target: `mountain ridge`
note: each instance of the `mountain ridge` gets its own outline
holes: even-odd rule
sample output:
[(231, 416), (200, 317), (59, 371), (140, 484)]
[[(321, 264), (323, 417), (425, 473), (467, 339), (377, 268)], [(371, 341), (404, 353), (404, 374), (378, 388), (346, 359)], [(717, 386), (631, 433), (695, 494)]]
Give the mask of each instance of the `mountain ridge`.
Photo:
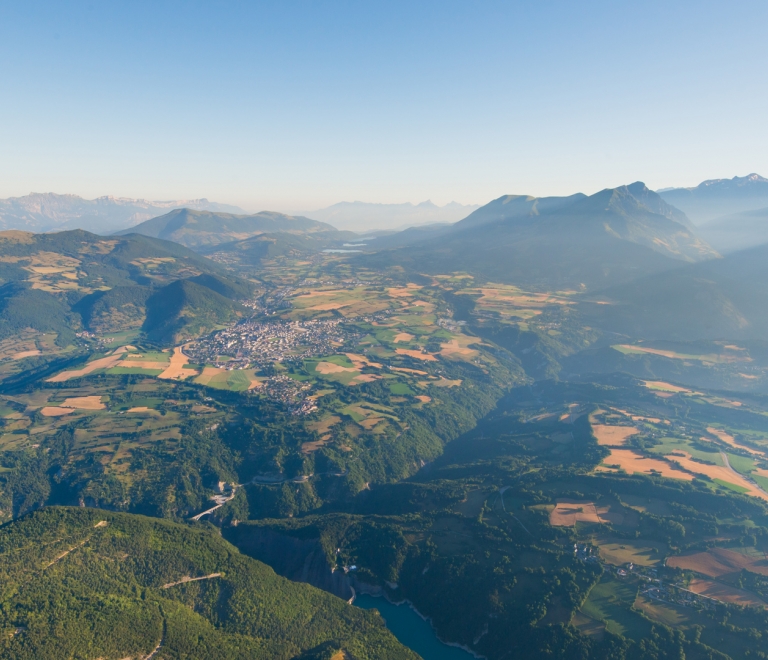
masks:
[(646, 339), (684, 340), (762, 339), (768, 331), (768, 263), (768, 245), (762, 245), (730, 254), (721, 259), (709, 260), (654, 274), (595, 293), (597, 305), (583, 304), (589, 322), (613, 332)]
[[(603, 286), (612, 281), (625, 281), (641, 275), (676, 267), (680, 261), (692, 262), (720, 256), (696, 235), (685, 214), (668, 204), (640, 181), (587, 196), (580, 194), (567, 197), (537, 198), (521, 195), (505, 195), (491, 202), (455, 225), (429, 232), (413, 232), (414, 243), (395, 249), (384, 249), (366, 257), (373, 264), (396, 264), (426, 272), (472, 271), (493, 280), (543, 288), (590, 288)], [(395, 242), (394, 237), (388, 237), (381, 243), (384, 247)], [(370, 250), (378, 250), (376, 240), (370, 240)]]
[(236, 214), (194, 210), (185, 208), (174, 210), (164, 215), (151, 219), (132, 227), (115, 232), (116, 237), (134, 233), (172, 241), (190, 248), (205, 249), (221, 244), (250, 238), (267, 233), (309, 234), (318, 233), (337, 233), (337, 229), (329, 224), (301, 216), (292, 216), (277, 212), (264, 211), (253, 214)]
[(687, 188), (675, 188), (664, 190), (658, 193), (664, 200), (685, 212), (695, 224), (699, 225), (717, 218), (768, 206), (768, 179), (753, 173), (746, 176), (727, 179), (709, 179), (696, 186)]
[(229, 212), (239, 212), (243, 210), (235, 206), (211, 202), (207, 199), (156, 201), (110, 196), (104, 196), (89, 200), (74, 194), (34, 193), (25, 196), (0, 199), (0, 228), (30, 230), (36, 233), (74, 229), (82, 229), (99, 233), (108, 233), (127, 226), (139, 223), (173, 209), (185, 206), (202, 210)]

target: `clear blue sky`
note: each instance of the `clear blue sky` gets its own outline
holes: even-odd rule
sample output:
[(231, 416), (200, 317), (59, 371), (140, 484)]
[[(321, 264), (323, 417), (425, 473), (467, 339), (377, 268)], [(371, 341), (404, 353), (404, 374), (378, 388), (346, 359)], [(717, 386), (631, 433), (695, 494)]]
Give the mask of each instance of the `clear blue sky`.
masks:
[(0, 197), (50, 191), (93, 197), (108, 194), (158, 199), (203, 197), (256, 209), (311, 209), (343, 200), (483, 203), (505, 193), (554, 194), (592, 191), (640, 179), (654, 187), (698, 184), (702, 179), (768, 172), (768, 1), (716, 2), (525, 1), (349, 2), (58, 1), (8, 0), (0, 4)]

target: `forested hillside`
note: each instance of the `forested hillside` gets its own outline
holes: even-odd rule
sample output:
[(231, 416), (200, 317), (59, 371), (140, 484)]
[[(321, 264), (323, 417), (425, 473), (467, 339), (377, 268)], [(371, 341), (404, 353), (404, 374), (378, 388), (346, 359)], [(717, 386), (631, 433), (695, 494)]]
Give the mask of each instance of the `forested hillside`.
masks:
[(194, 249), (204, 249), (224, 243), (240, 240), (263, 234), (285, 233), (298, 235), (311, 234), (326, 234), (330, 237), (338, 239), (355, 236), (350, 232), (339, 232), (331, 225), (299, 216), (295, 217), (280, 213), (266, 211), (251, 215), (239, 215), (187, 209), (177, 209), (169, 213), (146, 221), (138, 225), (117, 233), (127, 235), (134, 233), (175, 242)]
[(238, 302), (253, 296), (254, 285), (226, 272), (222, 266), (177, 244), (135, 234), (117, 238), (106, 238), (78, 230), (48, 234), (32, 234), (18, 231), (0, 232), (0, 380), (30, 371), (44, 371), (57, 360), (70, 361), (86, 355), (102, 342), (116, 336), (135, 337), (138, 331), (147, 339), (165, 346), (179, 339), (188, 339), (227, 323), (243, 312)]
[(376, 613), (362, 611), (327, 593), (279, 577), (266, 565), (242, 555), (209, 526), (195, 528), (142, 517), (88, 509), (47, 508), (0, 528), (0, 574), (3, 586), (0, 598), (0, 655), (9, 660), (60, 660), (64, 658), (193, 658), (199, 660), (300, 658), (326, 660), (342, 652), (363, 660), (398, 660), (418, 657), (396, 641)]

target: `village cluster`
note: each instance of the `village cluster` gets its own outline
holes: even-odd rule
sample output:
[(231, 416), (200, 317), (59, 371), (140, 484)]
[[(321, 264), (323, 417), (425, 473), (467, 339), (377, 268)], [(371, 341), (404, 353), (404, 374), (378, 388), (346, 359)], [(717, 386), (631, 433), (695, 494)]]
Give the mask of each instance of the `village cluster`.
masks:
[[(610, 566), (612, 572), (620, 579), (626, 579), (633, 576), (638, 578), (646, 584), (640, 589), (640, 595), (656, 601), (702, 610), (713, 609), (719, 601), (704, 595), (696, 593), (680, 585), (666, 582), (661, 579), (656, 568), (637, 565), (631, 562), (620, 566)], [(605, 563), (600, 559), (599, 548), (591, 544), (578, 543), (574, 545), (574, 556), (580, 560), (589, 563)]]
[(286, 406), (291, 415), (307, 415), (318, 409), (315, 399), (307, 394), (311, 388), (311, 384), (298, 382), (290, 377), (282, 375), (276, 375), (265, 380), (261, 390), (268, 398), (279, 402)]

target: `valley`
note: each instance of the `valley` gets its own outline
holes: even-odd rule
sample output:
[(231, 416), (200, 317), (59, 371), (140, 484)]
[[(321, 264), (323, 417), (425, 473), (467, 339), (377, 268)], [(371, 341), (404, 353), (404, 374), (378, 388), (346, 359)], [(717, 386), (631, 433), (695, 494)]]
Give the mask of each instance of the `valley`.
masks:
[[(329, 253), (347, 236), (310, 223), (282, 226), (278, 216), (225, 216), (231, 236), (215, 241), (215, 212), (158, 217), (143, 228), (156, 234), (101, 237), (85, 232), (7, 235), (0, 244), (0, 456), (0, 530), (50, 549), (34, 593), (60, 588), (44, 576), (62, 570), (89, 585), (118, 542), (84, 532), (95, 518), (142, 531), (128, 553), (138, 552), (147, 535), (173, 534), (163, 547), (188, 557), (187, 534), (221, 544), (210, 561), (163, 559), (169, 569), (150, 575), (119, 572), (107, 590), (156, 589), (157, 613), (125, 601), (154, 633), (119, 643), (160, 657), (176, 643), (174, 617), (190, 617), (222, 657), (237, 657), (255, 635), (264, 649), (282, 634), (247, 617), (225, 624), (211, 603), (242, 596), (218, 586), (240, 572), (275, 570), (270, 579), (307, 592), (285, 603), (287, 616), (319, 598), (348, 623), (368, 614), (342, 601), (407, 603), (428, 620), (437, 639), (485, 658), (530, 657), (750, 657), (768, 620), (768, 397), (768, 360), (759, 310), (744, 307), (744, 321), (732, 334), (734, 309), (746, 299), (734, 273), (752, 275), (760, 260), (732, 262), (708, 253), (685, 220), (635, 184), (605, 197), (610, 223), (629, 210), (628, 194), (644, 208), (629, 223), (645, 223), (641, 232), (593, 239), (596, 260), (604, 248), (633, 256), (639, 272), (620, 271), (615, 286), (570, 266), (558, 270), (559, 242), (545, 264), (559, 274), (553, 279), (503, 272), (494, 255), (465, 242), (461, 259), (421, 260), (415, 250), (444, 254), (461, 240), (442, 229), (410, 246)], [(329, 619), (304, 641), (274, 641), (297, 657), (409, 657), (373, 614), (364, 638), (381, 640), (369, 656), (348, 626)], [(506, 223), (521, 222), (545, 248), (549, 224), (538, 229), (529, 221), (532, 208), (557, 224), (568, 204), (595, 205), (594, 199), (492, 202), (462, 222), (508, 238)], [(699, 281), (700, 272), (719, 277), (721, 295), (671, 313), (655, 309), (663, 324), (650, 324), (640, 285), (651, 288)], [(5, 651), (21, 659), (48, 614), (43, 600), (24, 600), (29, 613), (6, 620)], [(680, 252), (647, 248), (648, 237), (673, 229), (676, 222)], [(683, 329), (706, 312), (717, 330), (691, 337)], [(32, 570), (2, 549), (11, 581)], [(18, 611), (22, 591), (7, 591), (4, 611)], [(95, 649), (109, 646), (96, 624), (87, 629)], [(89, 604), (107, 593), (83, 585)], [(195, 249), (156, 238), (167, 234)]]

